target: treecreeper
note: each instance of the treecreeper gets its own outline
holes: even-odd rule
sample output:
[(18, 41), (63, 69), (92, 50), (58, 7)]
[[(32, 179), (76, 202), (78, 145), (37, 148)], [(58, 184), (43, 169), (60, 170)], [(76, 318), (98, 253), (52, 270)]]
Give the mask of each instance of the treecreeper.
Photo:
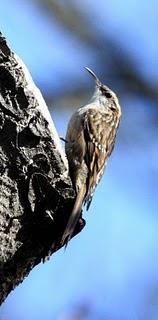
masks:
[(77, 223), (81, 215), (82, 206), (86, 205), (87, 211), (90, 206), (95, 189), (99, 182), (103, 174), (109, 158), (113, 150), (121, 115), (121, 108), (117, 97), (115, 93), (105, 85), (101, 83), (101, 82), (92, 70), (86, 67), (86, 69), (93, 77), (95, 81), (95, 90), (90, 102), (86, 105), (78, 109), (72, 116), (68, 124), (65, 142), (65, 149), (69, 165), (69, 171), (72, 182), (76, 192), (76, 199), (61, 240), (61, 244), (67, 245), (68, 241), (71, 239)]

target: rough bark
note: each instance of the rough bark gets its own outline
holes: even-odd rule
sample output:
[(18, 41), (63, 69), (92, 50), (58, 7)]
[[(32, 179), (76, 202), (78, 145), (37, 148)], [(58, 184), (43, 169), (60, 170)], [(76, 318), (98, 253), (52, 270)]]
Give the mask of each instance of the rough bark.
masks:
[[(73, 206), (75, 194), (68, 176), (68, 165), (57, 134), (45, 103), (39, 91), (35, 86), (28, 71), (22, 62), (15, 54), (11, 52), (4, 38), (0, 35), (0, 182), (1, 186), (0, 193), (0, 298), (1, 303), (13, 288), (24, 279), (35, 265), (60, 248), (60, 239)], [(74, 234), (78, 233), (84, 226), (84, 221), (81, 219), (76, 229)]]

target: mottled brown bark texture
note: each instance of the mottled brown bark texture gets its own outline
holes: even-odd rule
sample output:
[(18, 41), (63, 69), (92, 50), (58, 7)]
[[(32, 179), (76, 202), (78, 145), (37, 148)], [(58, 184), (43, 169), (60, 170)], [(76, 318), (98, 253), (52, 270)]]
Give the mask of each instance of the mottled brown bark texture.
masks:
[[(0, 36), (0, 186), (1, 184), (0, 193), (0, 302), (3, 302), (11, 290), (26, 277), (33, 267), (52, 253), (60, 248), (60, 240), (72, 208), (75, 194), (67, 172), (66, 164), (61, 153), (60, 142), (54, 127), (49, 122), (42, 111), (42, 106), (31, 87), (23, 69), (15, 55), (11, 51), (1, 33)], [(82, 229), (84, 222), (81, 220), (76, 229), (75, 234)]]

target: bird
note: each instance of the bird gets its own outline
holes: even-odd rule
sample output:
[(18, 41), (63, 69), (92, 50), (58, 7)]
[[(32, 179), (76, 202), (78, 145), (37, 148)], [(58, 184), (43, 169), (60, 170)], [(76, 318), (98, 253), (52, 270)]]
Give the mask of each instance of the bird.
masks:
[(68, 161), (69, 171), (73, 186), (76, 192), (76, 196), (74, 205), (67, 222), (65, 229), (61, 238), (61, 244), (66, 246), (72, 237), (77, 223), (81, 216), (83, 206), (86, 205), (86, 209), (88, 210), (91, 203), (94, 192), (103, 174), (109, 158), (113, 150), (121, 116), (121, 108), (116, 94), (109, 88), (101, 82), (94, 72), (90, 68), (86, 67), (85, 68), (93, 78), (95, 82), (95, 88), (94, 93), (88, 104), (79, 108), (72, 116), (69, 121), (65, 140), (65, 150)]

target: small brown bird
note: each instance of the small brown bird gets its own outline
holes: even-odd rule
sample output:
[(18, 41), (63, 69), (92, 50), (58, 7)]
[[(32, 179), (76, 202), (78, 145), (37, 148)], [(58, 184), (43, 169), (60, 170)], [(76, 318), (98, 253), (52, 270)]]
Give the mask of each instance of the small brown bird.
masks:
[(121, 109), (117, 97), (113, 91), (103, 84), (100, 81), (91, 69), (86, 68), (89, 73), (94, 77), (96, 86), (94, 93), (90, 101), (90, 103), (78, 109), (72, 116), (69, 122), (66, 137), (65, 149), (69, 165), (69, 172), (77, 195), (74, 206), (69, 218), (66, 228), (62, 237), (61, 243), (66, 245), (71, 238), (81, 214), (82, 205), (86, 203), (88, 211), (92, 199), (94, 191), (102, 176), (107, 163), (107, 161), (114, 147), (115, 139), (121, 116)]

